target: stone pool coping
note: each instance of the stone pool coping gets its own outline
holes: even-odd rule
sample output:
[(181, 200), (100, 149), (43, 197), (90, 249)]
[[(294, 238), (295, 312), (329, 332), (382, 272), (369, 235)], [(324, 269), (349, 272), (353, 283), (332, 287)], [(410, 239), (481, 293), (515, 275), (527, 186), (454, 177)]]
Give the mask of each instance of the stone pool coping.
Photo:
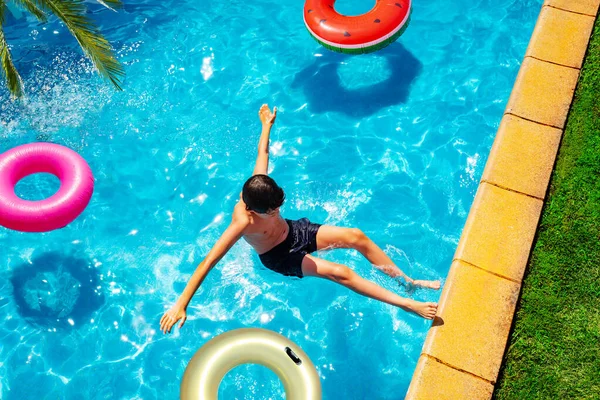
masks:
[(451, 266), (439, 303), (438, 315), (428, 334), (407, 394), (406, 399), (490, 399), (498, 376), (521, 286), (560, 142), (600, 3), (600, 0), (545, 0), (501, 122)]

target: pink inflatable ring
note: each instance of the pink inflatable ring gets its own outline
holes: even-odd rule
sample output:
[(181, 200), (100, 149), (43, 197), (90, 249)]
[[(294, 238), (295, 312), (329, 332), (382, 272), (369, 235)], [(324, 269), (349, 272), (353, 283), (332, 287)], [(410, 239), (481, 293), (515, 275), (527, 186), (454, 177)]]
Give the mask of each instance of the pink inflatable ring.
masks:
[[(92, 173), (86, 161), (75, 152), (63, 146), (47, 143), (33, 143), (16, 147), (0, 155), (0, 225), (10, 229), (27, 232), (46, 232), (64, 227), (80, 215), (89, 203), (93, 192), (94, 180)], [(14, 192), (14, 188), (18, 181), (27, 176), (36, 173), (49, 173), (55, 175), (61, 182), (60, 189), (52, 196), (42, 201), (30, 201), (19, 198)]]

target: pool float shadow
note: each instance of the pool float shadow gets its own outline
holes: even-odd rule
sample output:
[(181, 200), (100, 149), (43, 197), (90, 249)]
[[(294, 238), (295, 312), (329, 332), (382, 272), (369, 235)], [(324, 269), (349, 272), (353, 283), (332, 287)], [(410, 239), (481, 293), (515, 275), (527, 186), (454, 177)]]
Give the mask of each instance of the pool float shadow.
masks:
[(32, 259), (30, 263), (24, 263), (16, 267), (12, 274), (11, 281), (13, 288), (13, 295), (19, 313), (28, 323), (45, 328), (70, 329), (80, 326), (89, 321), (93, 313), (103, 305), (105, 300), (100, 288), (100, 281), (97, 271), (88, 260), (72, 256), (66, 256), (57, 252), (47, 252)]
[(389, 69), (389, 76), (385, 79), (372, 85), (351, 89), (345, 88), (342, 84), (338, 71), (340, 65), (353, 57), (369, 57), (374, 55), (352, 56), (327, 51), (322, 57), (316, 57), (314, 62), (295, 76), (292, 84), (292, 88), (302, 87), (310, 110), (317, 113), (334, 112), (339, 112), (355, 117), (363, 117), (371, 115), (384, 108), (406, 102), (411, 84), (422, 71), (422, 63), (401, 44), (396, 43), (374, 54), (385, 58)]

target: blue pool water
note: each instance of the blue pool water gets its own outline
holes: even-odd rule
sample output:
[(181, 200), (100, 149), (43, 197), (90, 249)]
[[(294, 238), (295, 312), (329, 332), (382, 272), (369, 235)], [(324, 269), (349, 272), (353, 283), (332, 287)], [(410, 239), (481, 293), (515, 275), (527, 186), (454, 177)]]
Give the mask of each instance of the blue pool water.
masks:
[[(131, 0), (119, 14), (93, 6), (93, 14), (113, 43), (127, 70), (124, 93), (115, 92), (95, 75), (64, 27), (56, 22), (43, 26), (31, 21), (9, 19), (6, 32), (29, 95), (22, 105), (10, 101), (7, 92), (0, 88), (0, 151), (31, 141), (50, 141), (71, 147), (87, 158), (96, 177), (95, 195), (85, 213), (66, 229), (44, 234), (24, 234), (0, 228), (0, 399), (175, 399), (186, 364), (201, 344), (217, 334), (239, 327), (262, 327), (282, 333), (300, 345), (317, 365), (326, 399), (400, 399), (405, 394), (430, 323), (391, 307), (359, 296), (335, 284), (314, 279), (293, 280), (265, 270), (246, 243), (238, 243), (207, 278), (188, 310), (190, 318), (182, 331), (164, 337), (158, 330), (159, 317), (176, 299), (191, 274), (226, 225), (242, 185), (252, 170), (260, 128), (256, 113), (262, 102), (278, 106), (280, 111), (271, 141), (272, 175), (287, 191), (284, 216), (364, 229), (411, 277), (444, 280), (489, 150), (540, 7), (542, 0), (415, 1), (411, 26), (397, 43), (375, 54), (352, 57), (327, 52), (309, 37), (302, 22), (302, 1), (259, 0), (252, 2)], [(219, 389), (224, 399), (283, 399), (282, 387), (273, 373), (257, 366), (242, 366), (229, 373)], [(322, 256), (352, 266), (360, 274), (403, 295), (407, 293), (353, 252), (335, 251)], [(40, 199), (58, 188), (56, 180), (41, 176), (26, 179), (16, 187), (21, 196)], [(408, 294), (420, 300), (437, 301), (440, 292), (420, 291)], [(346, 10), (362, 10), (359, 0), (347, 0)]]

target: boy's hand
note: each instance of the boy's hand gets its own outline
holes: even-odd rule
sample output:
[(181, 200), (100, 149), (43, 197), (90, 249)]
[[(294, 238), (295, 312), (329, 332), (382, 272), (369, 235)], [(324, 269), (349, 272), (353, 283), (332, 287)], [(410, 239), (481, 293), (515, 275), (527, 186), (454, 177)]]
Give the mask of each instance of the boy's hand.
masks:
[(259, 117), (264, 127), (265, 126), (272, 126), (274, 123), (276, 118), (277, 112), (277, 107), (274, 107), (273, 111), (272, 113), (267, 104), (263, 104), (260, 109), (259, 112)]
[(180, 328), (183, 326), (187, 318), (186, 309), (181, 307), (175, 304), (169, 311), (165, 312), (160, 321), (160, 328), (163, 333), (169, 333), (174, 325), (180, 320), (179, 327)]

